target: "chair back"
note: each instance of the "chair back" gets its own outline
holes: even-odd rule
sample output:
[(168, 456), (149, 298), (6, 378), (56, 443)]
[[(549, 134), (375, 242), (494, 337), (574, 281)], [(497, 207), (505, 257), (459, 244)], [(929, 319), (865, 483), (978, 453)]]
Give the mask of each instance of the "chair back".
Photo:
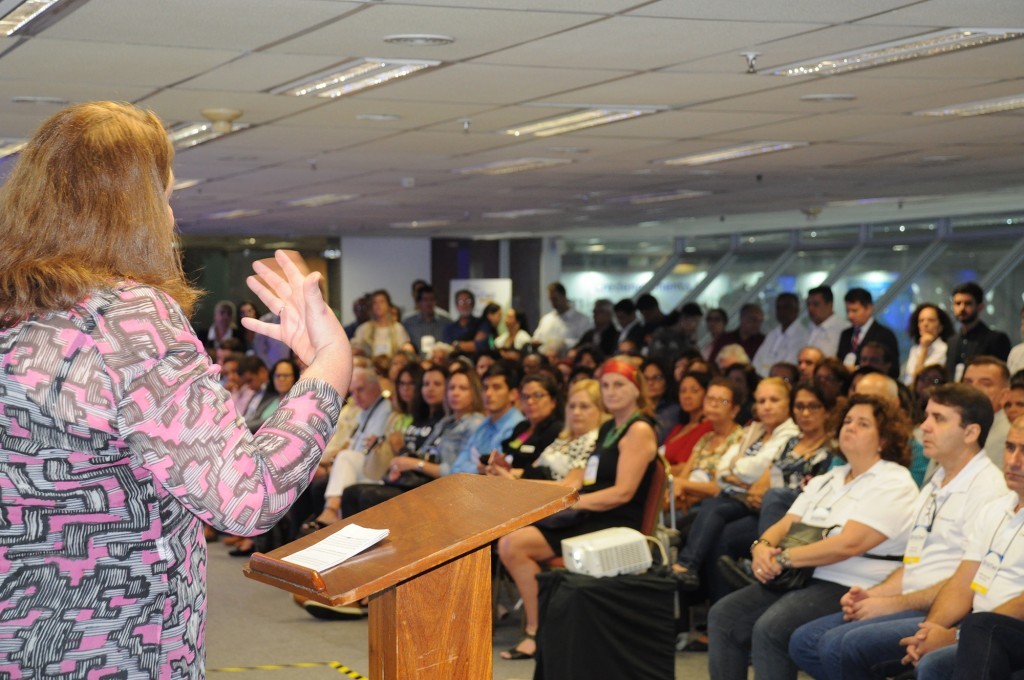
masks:
[(653, 536), (657, 527), (664, 502), (669, 474), (669, 465), (664, 456), (659, 453), (655, 457), (647, 498), (645, 500), (640, 530), (644, 535)]

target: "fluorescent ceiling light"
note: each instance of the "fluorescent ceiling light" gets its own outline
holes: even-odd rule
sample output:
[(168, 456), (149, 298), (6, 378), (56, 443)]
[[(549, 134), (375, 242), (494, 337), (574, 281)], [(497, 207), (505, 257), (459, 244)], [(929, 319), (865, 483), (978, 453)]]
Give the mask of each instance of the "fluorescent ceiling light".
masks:
[(217, 212), (207, 215), (208, 219), (227, 220), (236, 219), (254, 216), (264, 213), (262, 210), (252, 209), (234, 209), (230, 210)]
[(638, 107), (634, 108), (590, 108), (526, 125), (503, 130), (503, 134), (514, 136), (520, 136), (531, 135), (537, 137), (547, 137), (616, 122), (658, 112), (664, 109), (656, 107)]
[(20, 4), (0, 19), (0, 35), (5, 36), (10, 36), (60, 0), (27, 0)]
[(215, 131), (213, 122), (189, 122), (176, 125), (169, 130), (169, 135), (175, 150), (184, 150), (212, 140), (250, 127), (247, 123), (232, 122), (230, 132)]
[(450, 220), (434, 219), (432, 220), (417, 220), (405, 222), (392, 222), (389, 226), (396, 228), (406, 228), (410, 229), (421, 228), (433, 228), (449, 226)]
[(672, 166), (680, 165), (685, 166), (696, 166), (738, 159), (747, 157), (809, 146), (809, 142), (800, 141), (796, 142), (768, 141), (761, 141), (680, 157), (663, 160), (661, 163)]
[(440, 65), (441, 61), (362, 58), (311, 75), (270, 90), (272, 94), (296, 96), (313, 96), (327, 98), (334, 98), (346, 95), (409, 75), (422, 70)]
[(339, 202), (351, 200), (357, 198), (358, 194), (344, 194), (326, 193), (289, 201), (285, 202), (287, 206), (296, 207), (318, 207)]
[(452, 172), (459, 174), (472, 174), (499, 175), (545, 168), (573, 163), (572, 159), (527, 157), (494, 162), (478, 166), (473, 166), (457, 169)]
[(913, 59), (939, 55), (1001, 41), (1024, 37), (1024, 31), (999, 29), (954, 28), (889, 42), (778, 67), (770, 71), (772, 75), (795, 76), (817, 75), (821, 76), (838, 74), (901, 62)]
[(2, 158), (19, 153), (27, 144), (27, 140), (15, 139), (0, 139), (0, 158)]
[(557, 209), (521, 209), (507, 211), (487, 212), (483, 213), (482, 217), (490, 219), (516, 219), (524, 217), (544, 216), (549, 215), (561, 214), (564, 211)]
[(179, 179), (177, 177), (173, 186), (173, 191), (179, 191), (193, 187), (201, 183), (206, 180), (200, 179)]
[(684, 190), (679, 190), (675, 191), (663, 192), (625, 196), (611, 199), (611, 203), (627, 203), (633, 205), (643, 205), (681, 200), (696, 198), (710, 195), (711, 192), (706, 191)]
[(931, 116), (935, 117), (954, 116), (964, 117), (1010, 111), (1024, 108), (1024, 93), (1005, 97), (964, 103), (913, 112), (914, 116)]

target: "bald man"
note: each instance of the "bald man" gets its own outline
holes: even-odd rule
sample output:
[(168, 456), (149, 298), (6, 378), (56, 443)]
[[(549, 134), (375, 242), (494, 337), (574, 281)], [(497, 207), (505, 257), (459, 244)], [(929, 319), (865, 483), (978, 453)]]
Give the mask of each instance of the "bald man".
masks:
[[(868, 373), (860, 378), (854, 389), (854, 394), (861, 394), (874, 395), (886, 400), (897, 407), (901, 406), (899, 398), (899, 387), (896, 380), (881, 373)], [(929, 459), (925, 456), (922, 444), (915, 437), (911, 436), (909, 444), (911, 451), (911, 459), (909, 469), (914, 480), (920, 489), (928, 476), (929, 466)]]

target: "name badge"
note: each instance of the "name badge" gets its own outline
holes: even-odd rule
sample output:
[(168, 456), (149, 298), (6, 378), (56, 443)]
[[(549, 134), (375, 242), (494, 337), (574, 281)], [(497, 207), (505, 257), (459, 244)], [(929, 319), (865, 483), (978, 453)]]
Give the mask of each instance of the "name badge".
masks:
[(1002, 557), (994, 551), (989, 551), (981, 563), (971, 584), (971, 589), (978, 594), (986, 595), (1001, 565)]
[(922, 526), (916, 526), (911, 532), (905, 550), (903, 561), (906, 564), (915, 564), (920, 562), (921, 557), (928, 535), (927, 527)]
[(807, 518), (807, 523), (816, 525), (827, 523), (829, 517), (830, 511), (828, 508), (819, 508), (814, 509)]
[(592, 455), (588, 458), (584, 472), (584, 479), (583, 483), (585, 486), (594, 484), (597, 479), (597, 472), (599, 464), (599, 455)]
[(525, 454), (532, 454), (536, 452), (536, 447), (533, 445), (524, 445), (526, 444), (520, 446), (520, 451)]
[(850, 352), (844, 357), (843, 362), (845, 366), (850, 367), (855, 367), (857, 364), (857, 357), (854, 352)]

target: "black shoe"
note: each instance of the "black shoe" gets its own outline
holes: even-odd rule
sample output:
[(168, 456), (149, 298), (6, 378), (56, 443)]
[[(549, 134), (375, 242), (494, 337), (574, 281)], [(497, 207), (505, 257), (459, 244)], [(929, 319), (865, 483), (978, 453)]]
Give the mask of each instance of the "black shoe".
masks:
[(700, 580), (699, 576), (695, 570), (678, 571), (672, 568), (671, 573), (672, 578), (676, 581), (678, 590), (685, 592), (692, 592), (700, 589)]
[(748, 559), (735, 560), (728, 556), (724, 555), (718, 559), (718, 568), (724, 579), (733, 590), (737, 590), (759, 582), (754, 577), (751, 568), (751, 561)]

